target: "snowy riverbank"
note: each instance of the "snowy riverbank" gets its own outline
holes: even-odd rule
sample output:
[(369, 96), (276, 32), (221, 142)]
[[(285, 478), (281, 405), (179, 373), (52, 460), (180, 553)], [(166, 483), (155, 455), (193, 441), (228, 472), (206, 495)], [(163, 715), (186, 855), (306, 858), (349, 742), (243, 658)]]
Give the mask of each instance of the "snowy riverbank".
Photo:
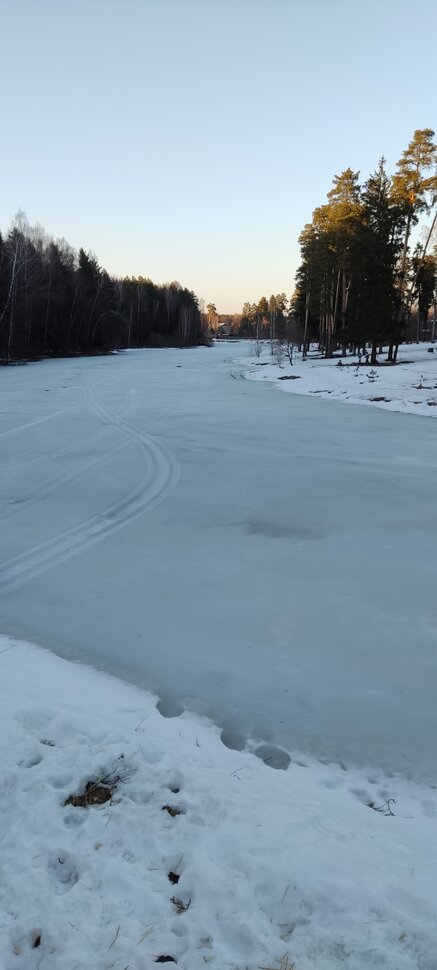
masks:
[[(164, 719), (151, 694), (83, 666), (72, 664), (34, 646), (3, 637), (0, 641), (1, 736), (0, 821), (2, 861), (0, 891), (0, 963), (2, 970), (146, 970), (170, 957), (184, 970), (212, 968), (291, 970), (377, 967), (430, 970), (436, 967), (437, 931), (435, 903), (437, 860), (437, 790), (379, 774), (295, 757), (286, 771), (274, 771), (248, 750), (239, 752), (227, 749), (220, 740), (218, 727), (189, 713)], [(66, 800), (84, 793), (89, 782), (109, 788), (110, 800), (80, 808)], [(86, 799), (100, 801), (100, 790), (88, 788)]]
[[(358, 358), (351, 356), (327, 360), (317, 356), (314, 350), (304, 362), (301, 355), (295, 352), (292, 367), (285, 355), (280, 367), (270, 356), (270, 345), (266, 340), (262, 345), (262, 352), (259, 358), (250, 358), (250, 368), (246, 376), (253, 380), (275, 382), (280, 389), (288, 392), (312, 395), (348, 403), (370, 405), (393, 411), (399, 411), (437, 417), (437, 345), (427, 344), (402, 345), (399, 349), (397, 366), (384, 366), (386, 354), (380, 355), (378, 367), (362, 364), (358, 367)], [(248, 359), (244, 358), (244, 363), (248, 365)]]

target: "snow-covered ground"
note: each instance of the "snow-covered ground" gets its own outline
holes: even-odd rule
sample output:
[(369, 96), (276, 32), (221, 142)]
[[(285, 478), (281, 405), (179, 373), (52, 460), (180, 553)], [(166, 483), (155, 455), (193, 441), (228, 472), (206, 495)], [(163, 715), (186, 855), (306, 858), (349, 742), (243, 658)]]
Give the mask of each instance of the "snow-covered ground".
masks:
[[(150, 970), (166, 957), (183, 970), (200, 970), (207, 965), (220, 970), (324, 970), (376, 968), (390, 970), (435, 970), (437, 963), (436, 877), (437, 865), (437, 790), (373, 771), (347, 770), (306, 757), (293, 759), (287, 771), (274, 771), (250, 752), (229, 750), (221, 743), (218, 727), (192, 714), (163, 718), (151, 694), (30, 645), (3, 637), (0, 641), (0, 852), (0, 967), (9, 970)], [(88, 806), (74, 806), (69, 797), (83, 794), (88, 783)]]
[(224, 730), (227, 743), (243, 747), (248, 737), (277, 746), (279, 763), (292, 749), (350, 764), (368, 764), (435, 783), (437, 603), (435, 598), (437, 441), (435, 423), (422, 417), (319, 400), (317, 395), (278, 395), (273, 385), (241, 380), (238, 362), (248, 345), (225, 344), (206, 349), (133, 352), (105, 358), (49, 361), (0, 370), (0, 631), (48, 647), (68, 659), (83, 660), (159, 694), (166, 712), (183, 708), (210, 716)]
[(286, 355), (280, 364), (271, 359), (269, 342), (262, 342), (261, 347), (262, 351), (259, 358), (243, 359), (245, 365), (250, 364), (247, 376), (254, 380), (274, 381), (281, 390), (299, 394), (312, 395), (350, 403), (371, 405), (393, 411), (399, 411), (437, 417), (437, 344), (416, 344), (402, 345), (399, 349), (397, 366), (385, 366), (387, 353), (378, 356), (379, 366), (373, 367), (362, 362), (358, 367), (358, 358), (353, 356), (341, 357), (326, 360), (317, 355), (315, 346), (305, 361), (300, 354), (295, 351), (292, 367)]

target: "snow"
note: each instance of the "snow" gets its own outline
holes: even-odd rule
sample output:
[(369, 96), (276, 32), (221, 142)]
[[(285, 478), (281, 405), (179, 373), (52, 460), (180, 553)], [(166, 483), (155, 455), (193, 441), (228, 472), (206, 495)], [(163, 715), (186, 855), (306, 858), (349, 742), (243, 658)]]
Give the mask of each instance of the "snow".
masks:
[[(390, 970), (435, 970), (437, 942), (435, 907), (437, 856), (437, 789), (373, 770), (365, 772), (294, 755), (287, 771), (274, 771), (248, 750), (237, 752), (223, 746), (216, 725), (191, 713), (168, 719), (159, 714), (154, 695), (87, 667), (66, 661), (36, 646), (5, 637), (0, 638), (0, 759), (0, 831), (2, 864), (0, 879), (0, 966), (5, 970), (151, 970), (160, 956), (171, 956), (182, 970), (200, 970), (205, 967), (290, 970), (386, 968)], [(82, 808), (65, 803), (69, 796), (107, 775), (120, 779), (110, 801)], [(181, 814), (171, 817), (164, 805), (180, 810)], [(169, 882), (170, 871), (180, 877), (178, 883)]]
[(277, 394), (273, 386), (239, 379), (245, 369), (238, 362), (248, 345), (220, 344), (210, 349), (144, 351), (98, 358), (47, 361), (0, 370), (0, 513), (1, 519), (0, 632), (45, 646), (67, 659), (84, 661), (160, 695), (162, 711), (189, 710), (209, 716), (225, 733), (227, 743), (244, 749), (247, 738), (275, 746), (278, 764), (287, 759), (286, 751), (394, 772), (435, 784), (437, 621), (435, 585), (437, 447), (434, 422), (419, 416), (319, 400), (317, 395)]
[[(263, 342), (259, 361), (252, 358), (247, 376), (253, 380), (274, 381), (281, 390), (298, 394), (313, 395), (337, 401), (374, 406), (387, 410), (437, 417), (437, 345), (430, 343), (400, 345), (397, 366), (386, 365), (387, 347), (384, 354), (378, 355), (379, 364), (375, 367), (362, 363), (358, 368), (358, 357), (350, 355), (345, 358), (337, 357), (326, 361), (314, 348), (305, 361), (300, 353), (294, 352), (293, 366), (285, 356), (280, 367), (270, 356), (270, 343)], [(246, 357), (242, 360), (247, 365), (248, 361)]]

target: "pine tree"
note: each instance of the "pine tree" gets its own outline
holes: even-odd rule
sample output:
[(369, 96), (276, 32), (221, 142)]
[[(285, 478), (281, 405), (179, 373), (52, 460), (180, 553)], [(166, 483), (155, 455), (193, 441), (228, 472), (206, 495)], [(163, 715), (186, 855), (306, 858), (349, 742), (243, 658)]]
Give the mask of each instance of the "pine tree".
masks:
[(392, 194), (394, 203), (398, 206), (403, 215), (405, 227), (402, 253), (399, 271), (400, 282), (401, 312), (405, 314), (406, 269), (407, 265), (408, 246), (412, 227), (416, 224), (420, 213), (429, 210), (437, 201), (437, 176), (436, 172), (437, 158), (437, 146), (433, 143), (434, 131), (430, 129), (415, 130), (412, 140), (397, 164), (397, 171), (392, 180)]
[(353, 332), (355, 341), (363, 345), (369, 341), (372, 345), (371, 364), (376, 364), (377, 345), (400, 337), (396, 324), (397, 310), (396, 269), (401, 243), (402, 222), (400, 218), (399, 208), (393, 201), (391, 195), (391, 182), (385, 170), (385, 159), (381, 158), (378, 168), (369, 178), (365, 184), (362, 195), (362, 220), (359, 239), (360, 263), (352, 298)]

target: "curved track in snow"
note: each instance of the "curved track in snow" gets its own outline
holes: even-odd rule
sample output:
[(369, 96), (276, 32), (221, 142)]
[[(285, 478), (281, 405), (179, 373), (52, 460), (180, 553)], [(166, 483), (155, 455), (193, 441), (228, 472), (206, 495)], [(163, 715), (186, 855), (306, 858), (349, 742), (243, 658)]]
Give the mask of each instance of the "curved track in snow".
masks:
[[(125, 440), (123, 442), (119, 442), (103, 454), (99, 454), (90, 459), (77, 462), (75, 468), (69, 471), (63, 471), (58, 475), (49, 477), (38, 486), (32, 487), (13, 503), (6, 506), (0, 514), (0, 521), (23, 511), (29, 512), (35, 504), (55, 494), (64, 486), (80, 478), (89, 470), (107, 461), (128, 446), (129, 442)], [(113, 422), (107, 422), (107, 426), (92, 437), (87, 444), (91, 448), (113, 433)], [(53, 460), (73, 457), (78, 447), (77, 442), (53, 454)], [(122, 406), (122, 418), (131, 417), (138, 406), (137, 402), (134, 410), (129, 406), (132, 402), (132, 398), (126, 393)], [(35, 460), (35, 455), (31, 459), (25, 457), (20, 461), (14, 463), (14, 472)], [(0, 477), (3, 479), (10, 475), (10, 469), (5, 469)], [(55, 420), (60, 412), (55, 412), (52, 416)], [(19, 430), (25, 430), (27, 426), (25, 425)]]
[(87, 398), (93, 412), (123, 435), (124, 441), (103, 455), (81, 466), (78, 471), (59, 478), (53, 486), (53, 490), (95, 465), (110, 460), (116, 453), (133, 443), (143, 452), (145, 463), (144, 475), (128, 493), (102, 511), (42, 542), (1, 564), (0, 569), (0, 591), (5, 592), (14, 590), (74, 555), (78, 554), (127, 525), (163, 501), (173, 491), (180, 477), (179, 465), (169, 450), (149, 435), (134, 428), (122, 417), (113, 416), (97, 399), (93, 387), (87, 386)]

